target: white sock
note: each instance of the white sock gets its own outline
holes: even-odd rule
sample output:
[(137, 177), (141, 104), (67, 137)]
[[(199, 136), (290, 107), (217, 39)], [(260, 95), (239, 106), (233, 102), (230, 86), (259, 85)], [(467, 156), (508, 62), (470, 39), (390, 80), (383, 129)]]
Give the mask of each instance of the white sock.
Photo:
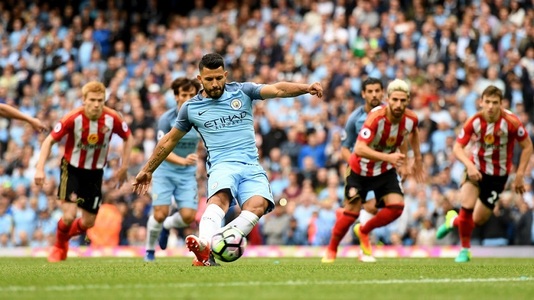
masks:
[(178, 212), (177, 212), (172, 215), (167, 217), (164, 221), (162, 226), (166, 229), (177, 228), (181, 228), (188, 227), (189, 224), (185, 223), (180, 213)]
[(153, 215), (151, 215), (148, 220), (147, 225), (147, 233), (146, 250), (153, 250), (155, 249), (155, 245), (158, 240), (162, 227), (162, 223), (157, 222)]
[(222, 221), (225, 215), (225, 213), (222, 208), (215, 204), (209, 204), (206, 208), (205, 212), (203, 214), (199, 223), (199, 238), (205, 241), (210, 242), (212, 237), (221, 227)]
[(236, 218), (227, 225), (227, 227), (232, 227), (232, 226), (237, 228), (243, 232), (245, 236), (249, 234), (252, 230), (254, 226), (258, 223), (259, 219), (259, 217), (255, 214), (250, 211), (243, 210), (237, 218)]
[(363, 208), (360, 212), (359, 219), (361, 226), (365, 225), (365, 223), (369, 221), (369, 220), (375, 216), (375, 215), (372, 214), (368, 212), (364, 209)]

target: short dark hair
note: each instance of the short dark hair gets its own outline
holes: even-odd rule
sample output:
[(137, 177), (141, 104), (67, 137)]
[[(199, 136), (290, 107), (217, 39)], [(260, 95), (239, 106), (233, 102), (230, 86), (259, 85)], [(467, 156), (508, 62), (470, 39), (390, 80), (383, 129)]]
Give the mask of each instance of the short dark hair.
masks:
[(493, 85), (489, 85), (482, 93), (481, 98), (482, 98), (485, 96), (495, 96), (499, 97), (499, 99), (501, 102), (503, 98), (503, 94), (502, 90), (497, 87)]
[(180, 90), (180, 88), (184, 90), (188, 90), (192, 87), (194, 87), (196, 92), (200, 91), (201, 85), (199, 81), (195, 79), (191, 79), (184, 77), (179, 77), (181, 78), (177, 78), (172, 82), (171, 87), (175, 96), (179, 94)]
[(211, 70), (218, 69), (216, 68), (222, 67), (224, 70), (224, 59), (220, 54), (216, 53), (210, 53), (203, 56), (199, 64), (199, 71), (202, 71), (203, 68), (207, 68)]
[(364, 91), (368, 85), (379, 84), (381, 89), (384, 89), (383, 82), (377, 78), (373, 77), (369, 77), (363, 81), (362, 84), (361, 90)]

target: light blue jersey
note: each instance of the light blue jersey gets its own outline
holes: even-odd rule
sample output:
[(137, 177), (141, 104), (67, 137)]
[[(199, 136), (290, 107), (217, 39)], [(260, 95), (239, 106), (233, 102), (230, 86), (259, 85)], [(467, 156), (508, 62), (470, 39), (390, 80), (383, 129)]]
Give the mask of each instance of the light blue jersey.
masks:
[(193, 127), (200, 133), (208, 152), (207, 163), (209, 168), (220, 162), (239, 162), (247, 164), (257, 164), (259, 157), (255, 142), (254, 123), (252, 112), (252, 100), (261, 100), (260, 91), (263, 85), (248, 82), (238, 83), (226, 83), (225, 91), (219, 99), (203, 98), (201, 93), (185, 103), (179, 112), (175, 125), (177, 129), (186, 132)]
[(352, 112), (349, 117), (346, 123), (345, 128), (345, 134), (342, 140), (342, 146), (348, 148), (352, 152), (354, 146), (358, 136), (359, 132), (363, 126), (368, 114), (364, 111), (364, 106), (362, 105)]
[[(170, 205), (173, 197), (179, 208), (188, 208), (197, 209), (198, 205), (198, 200), (196, 175), (197, 165), (189, 166), (183, 166), (163, 161), (159, 167), (154, 171), (153, 175), (152, 198), (154, 206), (165, 205)], [(196, 132), (190, 131), (179, 141), (173, 150), (173, 153), (184, 158), (191, 154), (196, 153), (197, 148), (200, 138)], [(177, 109), (173, 108), (165, 112), (160, 118), (158, 125), (157, 137), (159, 141), (172, 127), (178, 115)]]
[(263, 85), (249, 82), (241, 83), (232, 82), (225, 85), (225, 90), (221, 97), (216, 99), (202, 97), (202, 91), (183, 105), (179, 112), (174, 127), (187, 133), (193, 126), (200, 134), (208, 153), (207, 159), (208, 179), (208, 197), (223, 189), (229, 189), (234, 197), (241, 205), (252, 196), (257, 195), (264, 197), (274, 205), (273, 199), (266, 173), (259, 164), (259, 157), (256, 145), (252, 107), (252, 100), (263, 100), (260, 95), (260, 91)]

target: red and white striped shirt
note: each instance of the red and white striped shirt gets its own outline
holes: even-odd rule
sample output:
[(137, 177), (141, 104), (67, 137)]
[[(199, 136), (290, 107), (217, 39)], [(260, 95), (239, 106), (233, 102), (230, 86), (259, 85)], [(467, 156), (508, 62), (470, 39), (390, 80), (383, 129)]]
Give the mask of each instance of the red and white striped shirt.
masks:
[(130, 135), (130, 130), (128, 126), (122, 119), (117, 112), (105, 106), (102, 114), (99, 119), (93, 121), (85, 116), (83, 107), (72, 111), (58, 122), (51, 133), (52, 138), (58, 142), (67, 134), (64, 157), (71, 165), (78, 168), (92, 170), (104, 168), (107, 161), (107, 154), (112, 133), (116, 133), (123, 139), (127, 139)]
[[(386, 118), (387, 105), (373, 110), (368, 117), (359, 133), (358, 140), (366, 143), (371, 148), (377, 151), (385, 153), (392, 153), (396, 151), (399, 146), (403, 143), (405, 137), (415, 130), (418, 125), (418, 120), (416, 115), (413, 111), (406, 109), (404, 114), (399, 123), (394, 124)], [(380, 175), (393, 168), (393, 165), (384, 161), (375, 161), (361, 157), (353, 153), (350, 158), (349, 163), (353, 172), (362, 176), (366, 176), (371, 177)]]
[(499, 176), (503, 176), (507, 175), (511, 172), (513, 151), (515, 140), (520, 141), (524, 140), (529, 137), (524, 127), (518, 117), (508, 110), (502, 109), (500, 118), (493, 123), (487, 122), (483, 117), (481, 112), (477, 113), (468, 120), (457, 138), (457, 142), (465, 147), (474, 135), (475, 139), (472, 150), (471, 160), (480, 171), (488, 175)]

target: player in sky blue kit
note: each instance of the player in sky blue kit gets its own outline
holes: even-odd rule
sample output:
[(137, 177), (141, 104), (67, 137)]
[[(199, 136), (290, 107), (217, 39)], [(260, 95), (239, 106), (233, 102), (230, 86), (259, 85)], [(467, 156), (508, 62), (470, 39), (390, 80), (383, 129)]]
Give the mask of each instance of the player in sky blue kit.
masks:
[[(153, 175), (152, 190), (152, 199), (153, 213), (149, 218), (147, 226), (147, 235), (145, 261), (154, 261), (155, 245), (160, 235), (159, 243), (161, 249), (166, 249), (168, 236), (170, 227), (184, 228), (194, 221), (198, 205), (196, 173), (197, 169), (197, 148), (199, 140), (198, 132), (190, 131), (179, 141)], [(158, 125), (157, 137), (159, 141), (173, 126), (179, 111), (185, 102), (197, 95), (201, 87), (200, 82), (195, 79), (182, 78), (174, 79), (171, 86), (178, 106), (169, 110), (160, 117)], [(168, 216), (172, 199), (174, 199), (178, 209), (172, 216)]]
[[(369, 112), (374, 108), (382, 104), (384, 94), (382, 82), (378, 79), (369, 76), (362, 84), (362, 96), (365, 102), (364, 104), (353, 111), (350, 115), (345, 126), (345, 136), (343, 137), (341, 153), (344, 160), (348, 162), (360, 130), (363, 126)], [(347, 196), (342, 210), (338, 212), (335, 225), (332, 230), (330, 241), (322, 260), (323, 263), (330, 263), (334, 262), (337, 255), (337, 249), (341, 240), (346, 234), (351, 225), (360, 217), (360, 222), (365, 221), (361, 219), (365, 211), (371, 216), (377, 213), (374, 191), (370, 191), (367, 195), (365, 203), (363, 204), (364, 210), (360, 213), (359, 205), (350, 200)], [(363, 262), (374, 262), (377, 260), (372, 256), (362, 254), (358, 258)], [(348, 172), (351, 167), (347, 167)]]
[(266, 173), (259, 163), (254, 130), (254, 118), (252, 114), (252, 101), (280, 97), (293, 97), (309, 93), (313, 96), (322, 97), (323, 91), (320, 83), (306, 84), (283, 82), (271, 84), (258, 84), (249, 82), (239, 83), (226, 83), (228, 73), (225, 69), (223, 57), (215, 52), (203, 56), (199, 64), (199, 73), (197, 77), (203, 85), (201, 92), (183, 105), (179, 112), (175, 125), (158, 143), (153, 153), (136, 177), (133, 187), (135, 192), (146, 193), (152, 178), (152, 174), (183, 136), (193, 128), (199, 132), (207, 150), (208, 186), (208, 204), (199, 224), (199, 237), (192, 235), (186, 237), (186, 246), (196, 255), (192, 265), (201, 266), (212, 266), (216, 264), (213, 258), (209, 244), (213, 235), (221, 230), (221, 223), (234, 198), (242, 209), (238, 217), (226, 225), (236, 227), (246, 236), (258, 222), (260, 217), (274, 209), (274, 202)]

